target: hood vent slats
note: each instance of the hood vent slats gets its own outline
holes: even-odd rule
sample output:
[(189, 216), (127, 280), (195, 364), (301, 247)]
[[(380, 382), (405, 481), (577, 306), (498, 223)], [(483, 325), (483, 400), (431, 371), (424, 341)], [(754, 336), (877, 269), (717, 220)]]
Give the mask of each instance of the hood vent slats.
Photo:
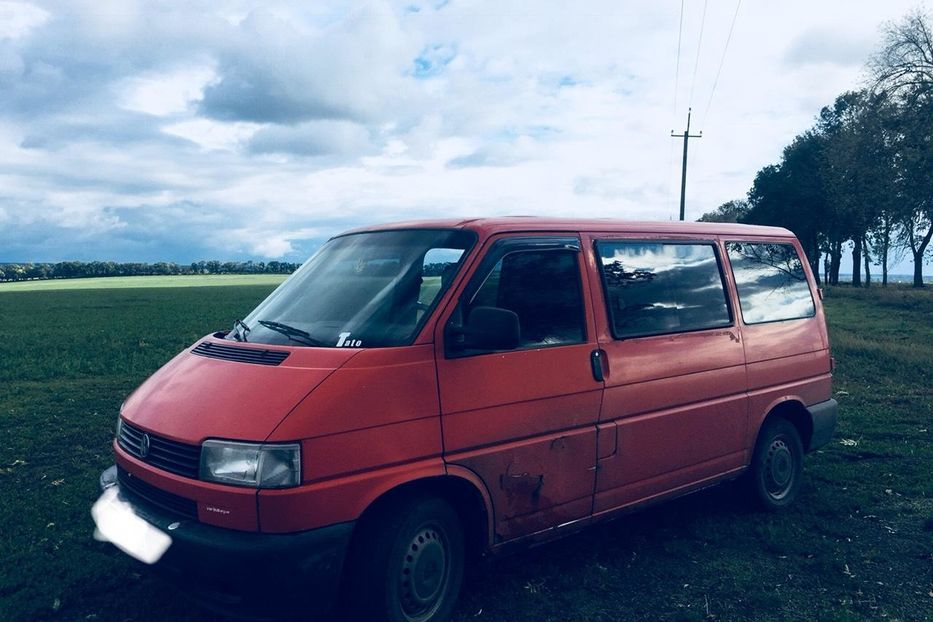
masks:
[(290, 354), (286, 351), (251, 348), (247, 348), (204, 341), (197, 345), (192, 351), (195, 354), (207, 357), (237, 362), (276, 366), (280, 365)]

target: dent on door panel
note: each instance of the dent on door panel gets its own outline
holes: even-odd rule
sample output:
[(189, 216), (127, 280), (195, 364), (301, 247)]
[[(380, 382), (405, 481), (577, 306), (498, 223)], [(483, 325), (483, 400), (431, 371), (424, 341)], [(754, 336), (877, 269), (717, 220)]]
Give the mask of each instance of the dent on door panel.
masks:
[(457, 444), (447, 448), (448, 463), (465, 467), (476, 473), (486, 482), (492, 498), (496, 519), (496, 531), (505, 540), (588, 515), (591, 508), (595, 458), (595, 426), (586, 425), (569, 430), (547, 431), (560, 424), (567, 425), (567, 414), (580, 413), (581, 423), (592, 422), (599, 406), (599, 390), (449, 415), (444, 420), (445, 436)]
[[(490, 487), (497, 519), (497, 532), (506, 539), (572, 520), (589, 513), (593, 476), (591, 466), (593, 462), (593, 443), (592, 430), (578, 430), (538, 437), (504, 446), (475, 451), (457, 457), (456, 463), (482, 474)], [(580, 497), (580, 490), (587, 493)]]

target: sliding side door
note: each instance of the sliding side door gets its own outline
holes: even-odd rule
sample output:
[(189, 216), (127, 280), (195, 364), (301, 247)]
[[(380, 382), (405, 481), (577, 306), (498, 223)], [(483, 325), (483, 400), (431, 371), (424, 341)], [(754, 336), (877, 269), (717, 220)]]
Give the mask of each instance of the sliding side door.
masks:
[[(597, 319), (599, 346), (605, 351), (606, 391), (600, 415), (600, 435), (616, 434), (615, 453), (600, 460), (594, 509), (597, 513), (683, 491), (741, 469), (744, 465), (747, 418), (746, 380), (742, 339), (731, 304), (719, 244), (714, 240), (607, 237), (593, 239), (594, 268), (603, 283), (596, 296), (600, 301)], [(608, 445), (601, 437), (600, 446)]]

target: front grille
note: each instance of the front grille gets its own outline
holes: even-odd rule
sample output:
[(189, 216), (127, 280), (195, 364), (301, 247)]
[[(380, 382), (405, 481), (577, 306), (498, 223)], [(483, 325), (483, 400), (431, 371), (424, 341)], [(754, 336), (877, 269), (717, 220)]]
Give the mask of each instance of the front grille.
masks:
[[(186, 477), (197, 479), (199, 474), (200, 456), (200, 446), (190, 445), (170, 440), (151, 434), (146, 433), (121, 419), (118, 438), (119, 445), (126, 451), (135, 457), (155, 467)], [(142, 449), (144, 436), (148, 436), (149, 449), (147, 455), (143, 455)]]
[(188, 518), (197, 519), (197, 505), (196, 501), (179, 496), (151, 485), (127, 472), (123, 468), (118, 468), (118, 480), (121, 490), (131, 498), (136, 497), (170, 512)]
[(207, 357), (231, 361), (274, 366), (278, 366), (291, 354), (287, 351), (252, 348), (247, 348), (206, 341), (197, 345), (192, 351), (195, 354)]

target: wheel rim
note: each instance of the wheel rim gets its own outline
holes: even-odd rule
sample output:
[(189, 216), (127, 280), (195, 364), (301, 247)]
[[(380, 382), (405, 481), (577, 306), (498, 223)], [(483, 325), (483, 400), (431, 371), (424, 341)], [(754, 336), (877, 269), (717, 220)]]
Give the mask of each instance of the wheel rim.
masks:
[(432, 524), (420, 528), (411, 539), (407, 547), (399, 578), (399, 596), (405, 618), (413, 622), (427, 619), (437, 610), (447, 589), (450, 572), (449, 545), (446, 535), (438, 525)]
[(765, 487), (770, 497), (776, 500), (781, 500), (788, 495), (793, 486), (796, 475), (795, 461), (793, 453), (785, 439), (779, 437), (772, 440), (767, 452), (764, 471)]

